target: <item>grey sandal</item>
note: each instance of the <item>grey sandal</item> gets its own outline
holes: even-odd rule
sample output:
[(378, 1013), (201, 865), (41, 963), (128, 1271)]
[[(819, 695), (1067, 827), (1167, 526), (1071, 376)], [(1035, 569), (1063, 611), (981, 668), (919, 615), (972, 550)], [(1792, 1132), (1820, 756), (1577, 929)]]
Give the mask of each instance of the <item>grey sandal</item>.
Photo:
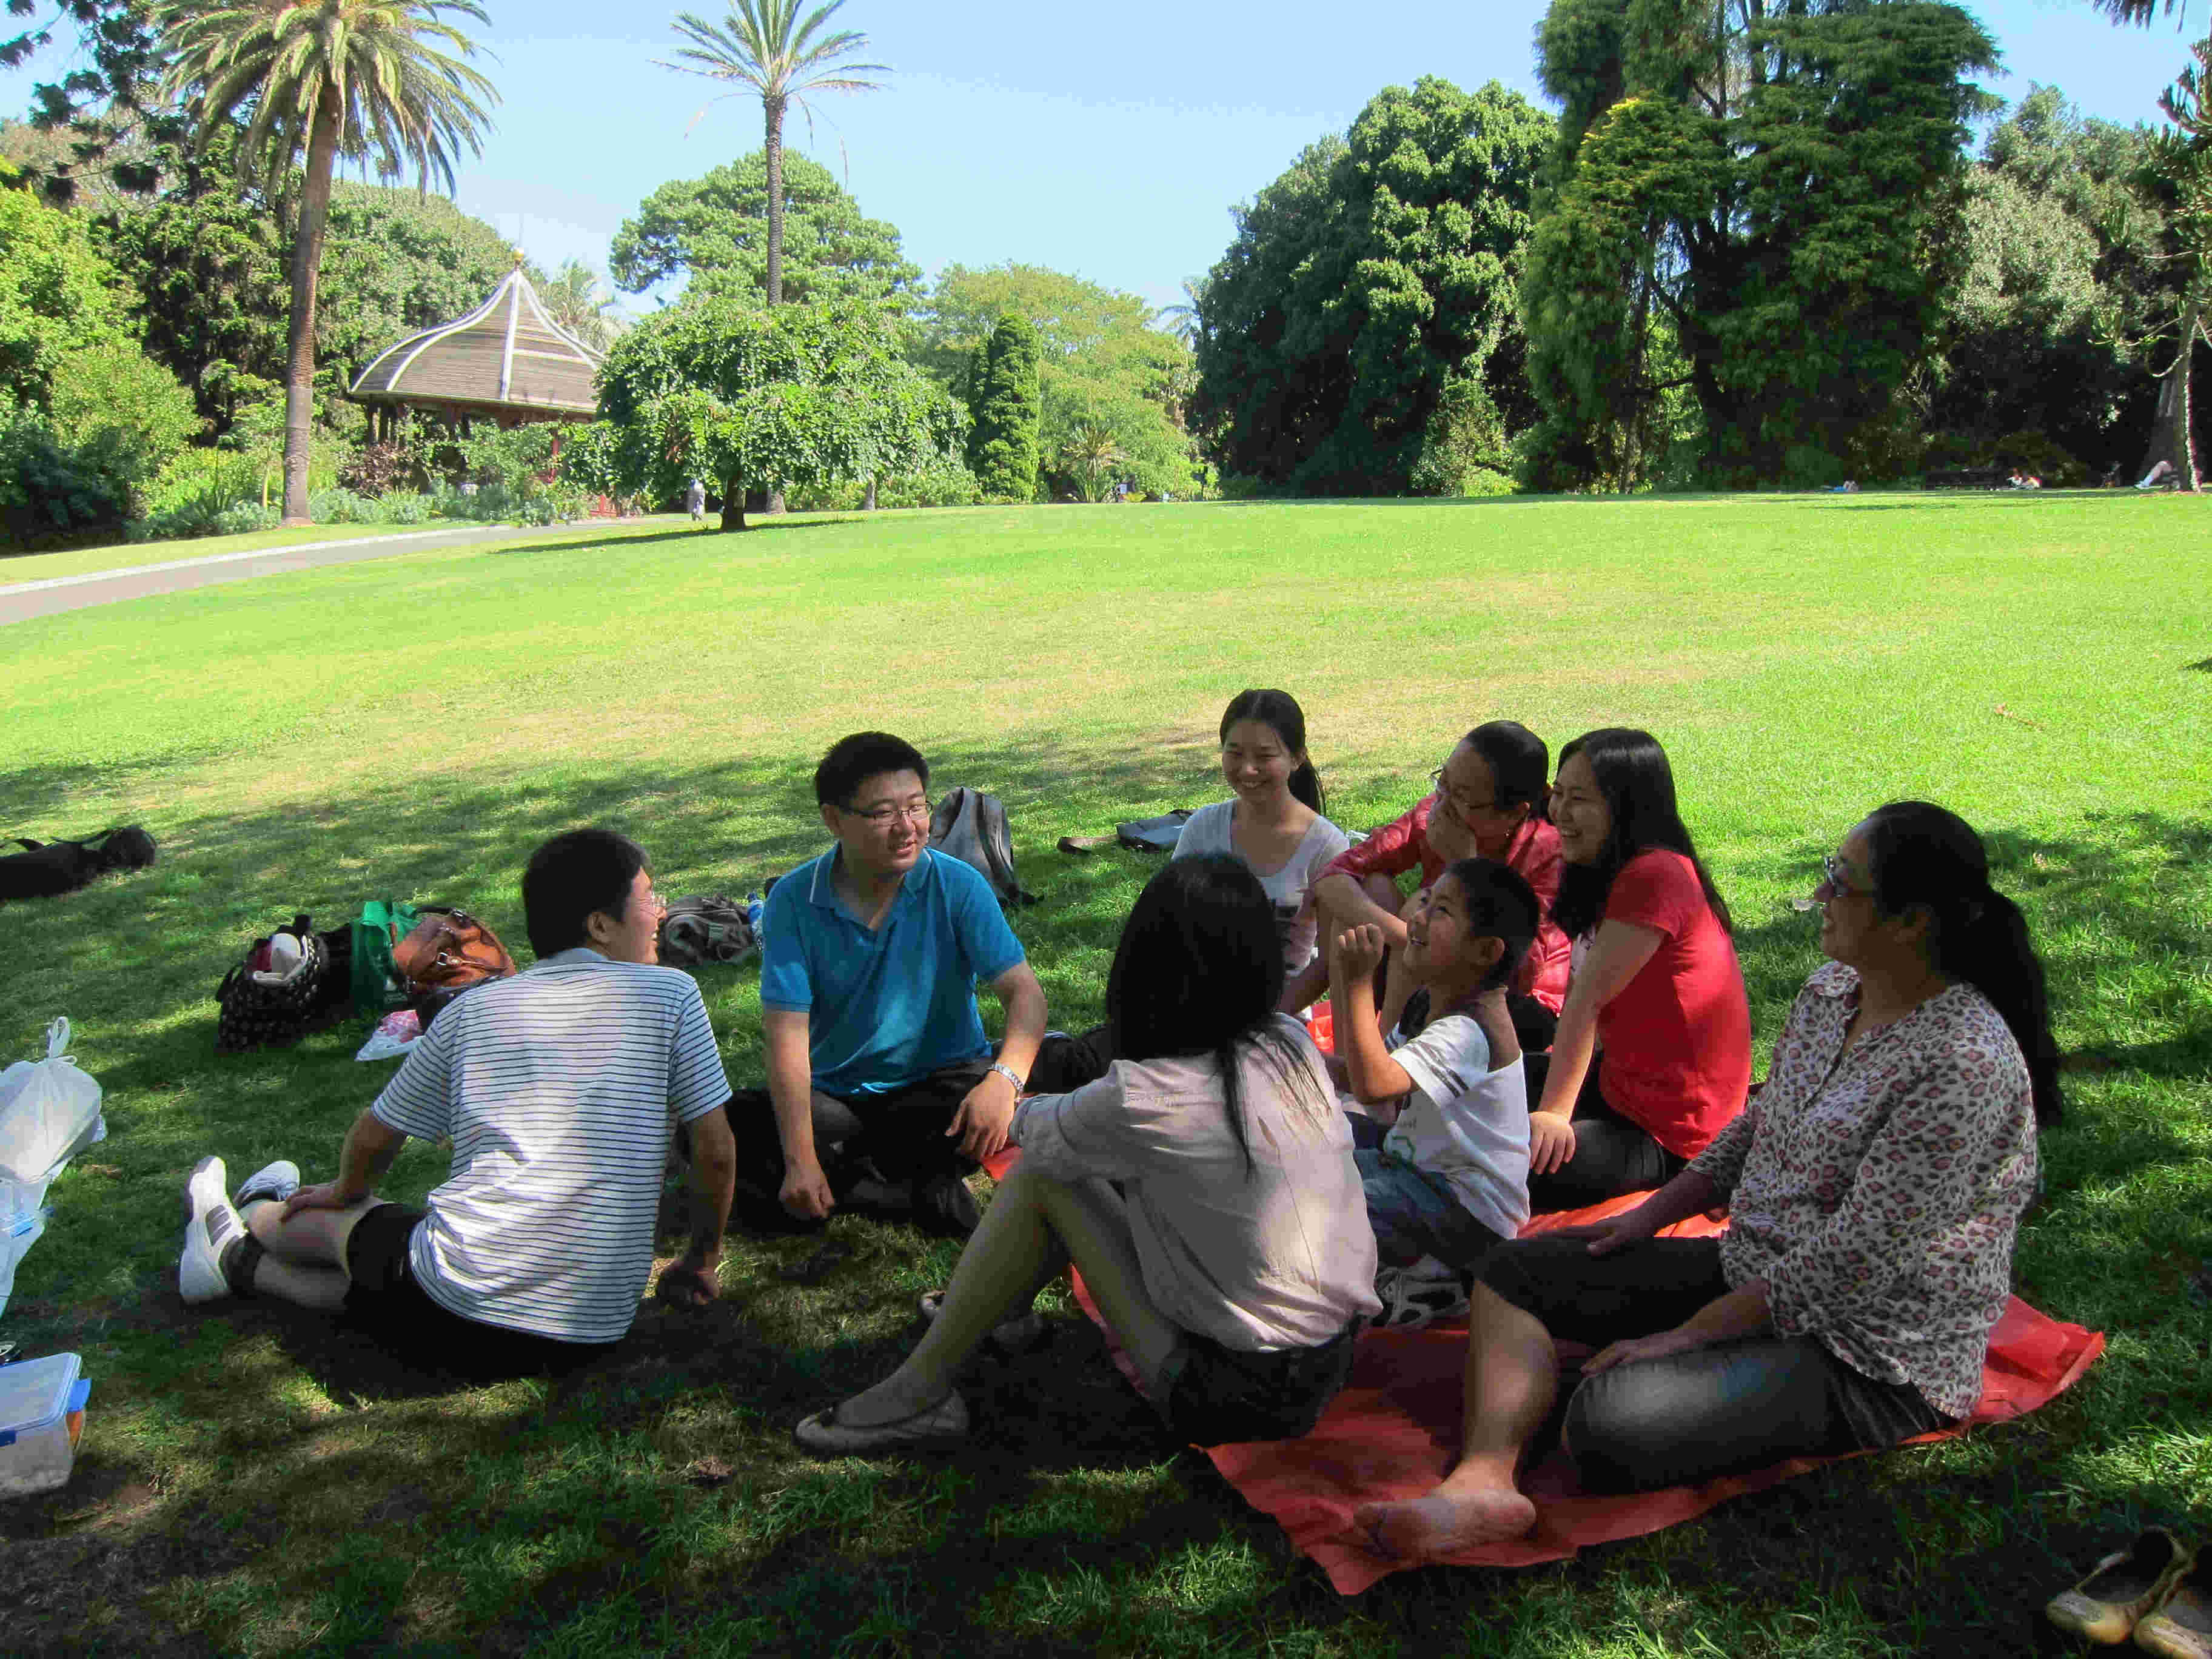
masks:
[(793, 1428), (794, 1441), (807, 1452), (823, 1456), (868, 1455), (897, 1451), (953, 1449), (965, 1443), (969, 1431), (969, 1418), (963, 1397), (956, 1389), (933, 1405), (902, 1418), (863, 1425), (845, 1424), (838, 1420), (842, 1404), (801, 1419)]

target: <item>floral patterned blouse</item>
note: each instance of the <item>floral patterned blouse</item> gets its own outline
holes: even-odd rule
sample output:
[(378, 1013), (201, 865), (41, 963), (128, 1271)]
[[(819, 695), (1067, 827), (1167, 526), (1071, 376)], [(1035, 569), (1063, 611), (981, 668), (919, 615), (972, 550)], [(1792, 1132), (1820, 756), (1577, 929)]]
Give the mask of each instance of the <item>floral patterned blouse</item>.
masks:
[(1764, 1276), (1775, 1328), (1782, 1335), (1811, 1334), (1863, 1376), (1913, 1386), (1936, 1410), (1963, 1419), (1980, 1399), (1988, 1333), (2008, 1304), (2012, 1240), (2037, 1181), (2036, 1127), (2027, 1065), (2003, 1018), (1973, 987), (1957, 983), (1844, 1050), (1844, 1035), (1859, 1006), (1857, 971), (1831, 963), (1812, 975), (1794, 1005), (1764, 1088), (1692, 1164), (1730, 1195), (1730, 1225), (1721, 1243), (1723, 1273), (1732, 1287)]

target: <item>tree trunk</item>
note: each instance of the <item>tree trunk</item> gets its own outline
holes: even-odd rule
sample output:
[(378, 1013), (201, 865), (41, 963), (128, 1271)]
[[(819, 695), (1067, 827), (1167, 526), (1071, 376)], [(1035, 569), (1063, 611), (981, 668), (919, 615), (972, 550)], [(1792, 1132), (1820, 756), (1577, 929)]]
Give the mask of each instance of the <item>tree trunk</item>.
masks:
[(721, 510), (720, 528), (726, 532), (745, 530), (745, 492), (742, 480), (734, 476), (723, 480), (724, 505)]
[(764, 97), (768, 216), (765, 283), (767, 302), (770, 307), (781, 303), (784, 210), (783, 154), (781, 131), (786, 106), (781, 97)]
[(311, 127), (299, 222), (294, 252), (287, 377), (283, 520), (287, 525), (308, 523), (308, 476), (312, 434), (315, 315), (320, 260), (331, 191), (337, 131), (337, 108), (326, 94), (319, 103)]
[(872, 513), (878, 510), (878, 477), (872, 474), (867, 478), (863, 507), (864, 511)]
[(2161, 460), (2172, 464), (2171, 480), (2176, 487), (2194, 491), (2202, 488), (2195, 458), (2192, 427), (2191, 369), (2196, 343), (2203, 324), (2203, 300), (2192, 294), (2183, 301), (2179, 345), (2172, 365), (2162, 378), (2152, 433), (2136, 477), (2145, 477)]

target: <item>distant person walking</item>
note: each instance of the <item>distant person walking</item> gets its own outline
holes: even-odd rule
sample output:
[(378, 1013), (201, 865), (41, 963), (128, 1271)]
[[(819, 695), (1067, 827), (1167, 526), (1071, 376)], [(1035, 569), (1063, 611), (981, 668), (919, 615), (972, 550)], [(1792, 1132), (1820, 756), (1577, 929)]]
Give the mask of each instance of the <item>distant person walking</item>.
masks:
[(703, 522), (706, 507), (706, 492), (702, 483), (697, 477), (690, 478), (685, 498), (686, 508), (691, 520), (695, 524)]

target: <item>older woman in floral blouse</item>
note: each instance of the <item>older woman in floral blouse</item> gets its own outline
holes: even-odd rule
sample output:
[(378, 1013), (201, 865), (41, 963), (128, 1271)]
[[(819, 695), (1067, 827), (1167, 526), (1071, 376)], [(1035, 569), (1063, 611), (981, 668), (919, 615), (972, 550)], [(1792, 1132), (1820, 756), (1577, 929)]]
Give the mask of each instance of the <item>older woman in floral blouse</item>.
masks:
[[(1535, 1510), (1516, 1485), (1519, 1460), (1556, 1398), (1555, 1337), (1596, 1346), (1566, 1410), (1561, 1439), (1590, 1490), (1645, 1488), (1697, 1481), (1795, 1456), (1880, 1448), (1964, 1419), (1978, 1401), (1988, 1333), (2008, 1302), (2012, 1238), (2037, 1181), (2037, 1125), (2056, 1121), (2060, 1104), (2040, 968), (2017, 908), (1990, 888), (1982, 842), (1965, 823), (1940, 807), (1909, 801), (1878, 809), (1823, 864), (1820, 945), (1831, 958), (1797, 997), (1763, 1091), (1682, 1173), (1624, 1216), (1506, 1245), (1489, 1256), (1471, 1310), (1462, 1461), (1425, 1498), (1364, 1507), (1356, 1519), (1378, 1549), (1405, 1559), (1432, 1559), (1528, 1531)], [(1732, 1224), (1721, 1238), (1659, 1239), (1663, 1227), (1725, 1202)]]

